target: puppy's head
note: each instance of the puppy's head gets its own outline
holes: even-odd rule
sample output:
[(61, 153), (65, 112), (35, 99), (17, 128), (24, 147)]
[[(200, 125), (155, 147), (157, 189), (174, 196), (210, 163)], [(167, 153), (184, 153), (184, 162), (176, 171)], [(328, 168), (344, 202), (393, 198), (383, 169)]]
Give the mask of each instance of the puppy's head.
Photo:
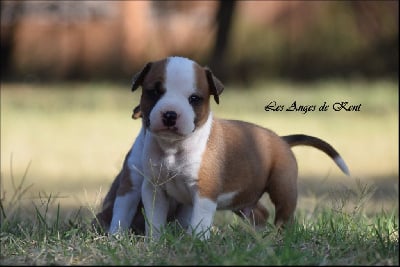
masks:
[(202, 67), (195, 62), (186, 58), (178, 57), (170, 57), (159, 61), (147, 63), (143, 69), (133, 77), (132, 91), (136, 90), (140, 85), (142, 88), (142, 93), (140, 103), (140, 113), (145, 125), (150, 131), (159, 136), (169, 138), (183, 138), (193, 132), (207, 121), (210, 110), (209, 98), (212, 94), (217, 103), (219, 103), (219, 96), (224, 89), (222, 84), (212, 73), (208, 68)]

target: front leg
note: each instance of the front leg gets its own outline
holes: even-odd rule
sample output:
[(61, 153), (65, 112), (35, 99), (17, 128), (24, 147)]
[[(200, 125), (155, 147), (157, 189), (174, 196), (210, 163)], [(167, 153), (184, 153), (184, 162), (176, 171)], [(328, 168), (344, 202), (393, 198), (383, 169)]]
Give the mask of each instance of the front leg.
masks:
[(143, 149), (144, 131), (143, 128), (139, 134), (124, 161), (123, 168), (117, 178), (119, 182), (112, 213), (112, 219), (110, 225), (109, 232), (113, 234), (117, 233), (120, 230), (124, 230), (128, 229), (137, 211), (137, 208), (141, 198), (141, 189), (143, 181), (141, 159)]
[(190, 226), (187, 231), (194, 231), (195, 234), (202, 239), (208, 239), (210, 235), (210, 232), (213, 221), (214, 215), (216, 211), (217, 203), (214, 201), (206, 197), (202, 197), (197, 193), (196, 193), (193, 200), (193, 208)]
[(109, 230), (109, 233), (114, 234), (120, 231), (124, 231), (128, 229), (136, 212), (141, 196), (141, 192), (135, 188), (131, 190), (123, 195), (117, 195), (115, 201), (113, 209), (113, 214)]
[(146, 236), (151, 237), (157, 240), (160, 238), (161, 232), (161, 228), (166, 224), (169, 206), (168, 198), (162, 188), (159, 186), (151, 184), (152, 183), (145, 178), (142, 185), (142, 200), (146, 216)]

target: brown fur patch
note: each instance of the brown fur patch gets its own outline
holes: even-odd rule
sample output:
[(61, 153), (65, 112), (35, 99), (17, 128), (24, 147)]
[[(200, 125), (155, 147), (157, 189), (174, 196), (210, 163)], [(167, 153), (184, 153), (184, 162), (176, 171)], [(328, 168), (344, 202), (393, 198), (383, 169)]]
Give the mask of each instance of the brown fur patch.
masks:
[(263, 216), (268, 216), (265, 207), (258, 206), (257, 202), (265, 192), (269, 193), (272, 201), (276, 207), (276, 221), (287, 221), (292, 214), (296, 205), (297, 197), (297, 164), (293, 154), (288, 145), (278, 136), (270, 130), (246, 122), (218, 119), (214, 119), (212, 130), (199, 172), (199, 179), (198, 183), (200, 196), (207, 197), (215, 201), (221, 193), (238, 192), (228, 208), (235, 211), (245, 208), (255, 207), (254, 214), (258, 220), (262, 221)]
[[(152, 97), (147, 94), (148, 91), (156, 89), (159, 84), (164, 85), (165, 83), (165, 75), (166, 69), (167, 59), (162, 59), (164, 60), (157, 61), (153, 63), (142, 84), (142, 93), (140, 103), (140, 108), (143, 119), (147, 120), (150, 113), (155, 104), (159, 99)], [(160, 87), (160, 91), (165, 91), (165, 88)]]
[(195, 123), (196, 127), (197, 127), (204, 124), (207, 120), (209, 112), (210, 107), (209, 98), (210, 93), (209, 89), (209, 85), (207, 81), (204, 68), (200, 66), (195, 63), (194, 66), (195, 75), (196, 79), (197, 93), (199, 96), (203, 98), (201, 105), (197, 105), (193, 106), (194, 111), (196, 115), (195, 119)]
[(133, 185), (130, 178), (130, 171), (127, 165), (128, 165), (128, 160), (127, 160), (131, 152), (131, 150), (126, 156), (124, 162), (121, 172), (118, 174), (117, 179), (119, 182), (119, 184), (118, 189), (116, 193), (118, 196), (122, 196), (131, 191), (132, 191)]
[(136, 120), (137, 119), (141, 117), (142, 117), (140, 107), (140, 105), (136, 106), (133, 110), (132, 118)]

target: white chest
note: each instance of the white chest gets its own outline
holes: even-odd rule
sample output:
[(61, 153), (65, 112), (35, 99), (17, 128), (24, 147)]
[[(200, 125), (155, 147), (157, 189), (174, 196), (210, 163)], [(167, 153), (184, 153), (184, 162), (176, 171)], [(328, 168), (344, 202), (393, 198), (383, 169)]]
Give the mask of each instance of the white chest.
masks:
[(167, 149), (167, 150), (160, 148), (154, 140), (146, 140), (143, 155), (143, 169), (145, 178), (150, 179), (155, 188), (165, 191), (167, 195), (184, 204), (191, 204), (192, 200), (193, 191), (196, 185), (201, 162), (201, 153), (199, 151), (195, 152), (195, 150), (180, 147), (179, 149)]
[(146, 179), (150, 179), (153, 185), (162, 190), (169, 196), (184, 204), (191, 204), (198, 179), (198, 176), (203, 154), (205, 150), (212, 123), (212, 116), (210, 115), (205, 125), (183, 140), (176, 141), (162, 140), (150, 133), (146, 134), (143, 151), (143, 171)]

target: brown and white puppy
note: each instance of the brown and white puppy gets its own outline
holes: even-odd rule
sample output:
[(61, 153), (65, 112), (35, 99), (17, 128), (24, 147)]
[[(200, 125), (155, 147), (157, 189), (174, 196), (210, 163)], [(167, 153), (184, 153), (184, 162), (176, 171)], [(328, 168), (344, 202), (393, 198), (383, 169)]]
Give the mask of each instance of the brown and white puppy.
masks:
[(200, 238), (208, 238), (214, 215), (217, 209), (229, 209), (244, 217), (254, 218), (257, 224), (265, 223), (268, 213), (258, 201), (266, 191), (275, 207), (275, 224), (280, 225), (291, 220), (297, 203), (297, 163), (290, 146), (301, 145), (309, 145), (321, 150), (329, 155), (344, 173), (349, 173), (345, 163), (333, 147), (321, 139), (304, 135), (293, 135), (280, 137), (270, 130), (244, 121), (228, 120), (215, 118), (210, 110), (210, 95), (219, 104), (219, 96), (223, 90), (223, 85), (209, 70), (188, 59), (180, 57), (170, 57), (159, 61), (148, 63), (143, 70), (134, 76), (132, 90), (142, 87), (140, 107), (135, 114), (142, 117), (142, 128), (125, 160), (124, 167), (127, 173), (120, 176), (112, 211), (112, 218), (109, 229), (110, 234), (130, 227), (133, 219), (139, 213), (138, 208), (142, 200), (147, 221), (146, 226), (146, 235), (158, 238), (163, 227), (171, 215), (192, 233), (201, 234)]

